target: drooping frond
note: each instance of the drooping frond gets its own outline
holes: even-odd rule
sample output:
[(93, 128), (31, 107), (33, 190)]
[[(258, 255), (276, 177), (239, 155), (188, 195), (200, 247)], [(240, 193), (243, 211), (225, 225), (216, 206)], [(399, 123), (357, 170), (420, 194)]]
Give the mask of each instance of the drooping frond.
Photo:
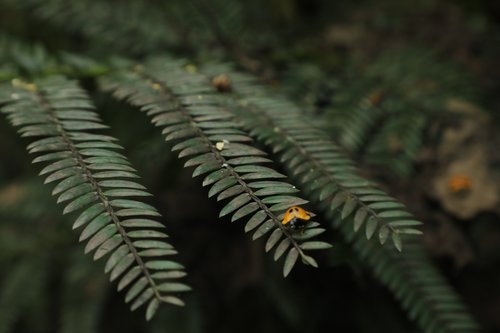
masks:
[(300, 112), (295, 105), (279, 98), (272, 98), (252, 77), (236, 73), (226, 66), (214, 66), (205, 68), (209, 76), (227, 73), (231, 79), (235, 101), (243, 105), (238, 113), (255, 136), (268, 144), (272, 143), (273, 151), (281, 154), (281, 160), (296, 179), (329, 211), (341, 213), (342, 220), (351, 215), (355, 216), (353, 229), (357, 230), (364, 226), (366, 236), (369, 240), (377, 231), (381, 245), (390, 237), (397, 250), (402, 251), (400, 234), (420, 234), (417, 228), (421, 223), (405, 210), (404, 205), (377, 188), (375, 184), (358, 176), (353, 162), (344, 155), (340, 148), (322, 131), (314, 127)]
[(85, 253), (93, 252), (95, 261), (109, 254), (105, 269), (111, 280), (118, 280), (118, 291), (130, 286), (125, 298), (133, 310), (148, 302), (146, 317), (150, 320), (161, 302), (183, 305), (182, 301), (170, 294), (190, 290), (185, 284), (172, 281), (184, 276), (183, 266), (174, 261), (163, 259), (177, 252), (165, 240), (164, 226), (154, 219), (160, 215), (155, 208), (135, 198), (150, 196), (145, 188), (134, 180), (138, 177), (125, 156), (115, 150), (123, 148), (115, 143), (116, 138), (92, 132), (107, 128), (101, 122), (88, 96), (74, 81), (55, 76), (29, 83), (13, 79), (12, 86), (2, 85), (0, 101), (1, 110), (14, 126), (20, 126), (19, 132), (22, 137), (34, 137), (39, 138), (28, 146), (29, 153), (38, 154), (33, 163), (49, 163), (39, 174), (47, 176), (45, 183), (57, 183), (53, 191), (58, 203), (65, 203), (64, 214), (82, 210), (72, 229), (82, 228), (79, 241), (86, 241)]
[(407, 313), (409, 318), (417, 323), (424, 332), (449, 333), (471, 333), (480, 331), (476, 322), (471, 316), (468, 309), (458, 295), (429, 259), (422, 245), (421, 241), (414, 236), (405, 236), (405, 251), (397, 255), (393, 252), (379, 246), (372, 241), (368, 241), (355, 232), (344, 223), (340, 228), (344, 237), (353, 244), (353, 248), (359, 257), (369, 265), (375, 277), (389, 289)]
[(317, 266), (316, 261), (304, 252), (308, 250), (321, 249), (331, 247), (328, 243), (308, 240), (326, 231), (315, 222), (309, 222), (304, 231), (293, 231), (282, 224), (281, 220), (285, 211), (292, 206), (306, 204), (306, 200), (295, 195), (299, 191), (292, 185), (282, 180), (287, 177), (264, 164), (271, 162), (263, 151), (256, 148), (251, 144), (252, 140), (237, 122), (233, 114), (224, 108), (224, 100), (219, 98), (217, 91), (212, 85), (208, 85), (204, 76), (189, 71), (190, 67), (184, 63), (167, 59), (160, 59), (131, 70), (104, 77), (101, 82), (104, 89), (112, 92), (116, 98), (126, 100), (148, 114), (156, 126), (162, 127), (167, 141), (179, 141), (172, 149), (179, 152), (179, 157), (190, 157), (184, 166), (196, 166), (192, 176), (207, 174), (203, 181), (203, 186), (211, 185), (208, 197), (217, 196), (217, 201), (231, 199), (220, 212), (220, 216), (231, 215), (232, 222), (251, 215), (245, 226), (245, 232), (255, 230), (252, 236), (254, 240), (270, 233), (265, 246), (266, 252), (277, 246), (273, 256), (276, 261), (287, 252), (283, 273), (286, 277), (299, 257), (307, 264)]
[[(420, 224), (394, 199), (374, 187), (371, 183), (353, 175), (355, 169), (352, 164), (321, 131), (311, 127), (307, 118), (302, 115), (293, 104), (284, 101), (270, 94), (249, 76), (234, 72), (229, 66), (212, 66), (204, 70), (210, 75), (225, 73), (230, 78), (234, 98), (241, 108), (238, 114), (257, 137), (274, 148), (275, 152), (280, 153), (282, 162), (309, 194), (311, 199), (324, 209), (325, 214), (342, 233), (347, 240), (353, 242), (356, 253), (367, 263), (374, 273), (393, 293), (408, 313), (425, 330), (431, 332), (476, 332), (478, 328), (457, 295), (448, 285), (426, 257), (415, 227)], [(384, 243), (388, 236), (392, 238), (394, 244), (399, 250), (405, 240), (405, 251), (399, 253), (377, 243)], [(356, 231), (365, 224), (365, 236)], [(371, 238), (378, 231), (379, 242)]]

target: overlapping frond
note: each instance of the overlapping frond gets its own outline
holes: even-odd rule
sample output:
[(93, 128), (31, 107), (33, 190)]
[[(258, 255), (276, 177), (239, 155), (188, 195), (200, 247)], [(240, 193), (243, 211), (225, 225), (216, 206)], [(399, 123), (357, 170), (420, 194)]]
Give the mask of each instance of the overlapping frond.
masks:
[(405, 210), (404, 205), (377, 188), (375, 184), (358, 176), (356, 167), (324, 132), (314, 127), (310, 123), (299, 111), (295, 105), (284, 100), (270, 97), (261, 86), (255, 84), (254, 79), (243, 74), (235, 73), (225, 66), (213, 66), (205, 70), (210, 76), (218, 73), (229, 73), (236, 98), (244, 105), (238, 115), (242, 117), (255, 136), (272, 146), (274, 153), (281, 153), (281, 159), (292, 175), (302, 183), (305, 190), (310, 191), (316, 199), (330, 211), (339, 212), (343, 220), (350, 215), (354, 216), (354, 231), (364, 227), (366, 238), (370, 239), (376, 232), (382, 245), (389, 237), (400, 252), (402, 247), (400, 234), (420, 234), (417, 228), (421, 223)]
[(231, 215), (231, 222), (251, 215), (245, 226), (245, 232), (254, 231), (253, 240), (269, 234), (265, 248), (267, 252), (275, 248), (274, 259), (277, 260), (285, 254), (284, 274), (286, 277), (299, 257), (307, 264), (317, 266), (316, 261), (304, 252), (308, 250), (321, 249), (331, 247), (328, 243), (309, 240), (326, 231), (316, 222), (309, 222), (304, 231), (294, 231), (281, 224), (284, 211), (292, 206), (305, 204), (308, 202), (295, 194), (299, 191), (294, 186), (284, 181), (285, 176), (265, 164), (271, 162), (263, 151), (254, 147), (251, 143), (251, 139), (238, 123), (233, 114), (224, 108), (224, 103), (213, 86), (207, 84), (204, 76), (195, 73), (183, 62), (164, 59), (150, 62), (144, 66), (136, 66), (135, 70), (126, 71), (104, 77), (101, 82), (104, 89), (112, 92), (116, 98), (126, 100), (148, 114), (156, 126), (162, 127), (167, 141), (178, 141), (172, 150), (179, 151), (179, 157), (190, 157), (184, 166), (196, 166), (192, 176), (208, 174), (203, 181), (203, 186), (211, 186), (208, 197), (217, 196), (217, 201), (231, 199), (220, 211), (220, 216)]
[[(352, 242), (356, 253), (367, 263), (374, 273), (393, 293), (412, 319), (416, 320), (422, 328), (429, 332), (475, 332), (479, 329), (459, 298), (425, 256), (416, 227), (420, 224), (404, 209), (402, 204), (376, 188), (369, 182), (354, 175), (355, 167), (322, 132), (310, 126), (307, 118), (303, 117), (294, 105), (269, 94), (249, 76), (235, 72), (227, 66), (212, 66), (205, 69), (209, 76), (224, 73), (231, 79), (231, 85), (235, 102), (240, 105), (240, 110), (237, 114), (256, 137), (269, 145), (276, 152), (281, 154), (281, 159), (290, 174), (294, 175), (313, 201), (323, 208), (325, 213), (346, 239)], [(405, 250), (401, 253), (377, 243), (383, 243), (391, 236), (394, 246), (400, 250), (405, 241)], [(365, 234), (356, 232), (364, 225)], [(371, 237), (378, 232), (378, 241)]]
[(446, 333), (471, 333), (481, 331), (476, 322), (471, 316), (468, 309), (457, 294), (428, 258), (420, 240), (414, 236), (405, 236), (405, 251), (398, 255), (367, 240), (352, 231), (347, 225), (343, 224), (340, 228), (344, 237), (353, 244), (353, 248), (360, 258), (370, 266), (374, 276), (391, 290), (394, 296), (398, 300), (410, 319), (416, 322), (425, 332)]
[(165, 241), (168, 236), (164, 231), (165, 227), (154, 219), (160, 215), (156, 209), (138, 199), (150, 195), (143, 186), (136, 182), (137, 175), (127, 158), (116, 150), (121, 148), (113, 137), (93, 132), (107, 128), (100, 120), (88, 96), (74, 81), (57, 76), (29, 83), (13, 79), (12, 86), (2, 85), (0, 97), (1, 112), (6, 114), (12, 125), (20, 127), (19, 132), (22, 137), (38, 138), (28, 146), (29, 153), (38, 154), (33, 163), (49, 163), (39, 174), (46, 176), (45, 183), (56, 183), (52, 193), (58, 197), (57, 202), (65, 204), (64, 214), (76, 211), (82, 211), (73, 225), (73, 229), (82, 228), (79, 241), (86, 241), (85, 253), (93, 252), (95, 261), (109, 254), (105, 267), (106, 273), (110, 273), (110, 279), (118, 281), (118, 291), (129, 287), (125, 298), (133, 310), (148, 303), (146, 318), (151, 318), (162, 301), (182, 306), (183, 301), (171, 294), (190, 290), (189, 286), (175, 281), (185, 275), (182, 264), (164, 258), (176, 254), (172, 245)]

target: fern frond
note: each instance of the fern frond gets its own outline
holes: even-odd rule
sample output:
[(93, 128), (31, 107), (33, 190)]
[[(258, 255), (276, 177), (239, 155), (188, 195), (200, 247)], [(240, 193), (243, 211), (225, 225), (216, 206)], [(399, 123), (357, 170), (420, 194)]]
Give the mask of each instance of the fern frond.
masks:
[[(347, 159), (325, 134), (309, 125), (308, 119), (304, 117), (294, 105), (271, 95), (250, 76), (235, 72), (228, 66), (215, 65), (204, 69), (210, 76), (225, 73), (231, 78), (233, 95), (241, 107), (239, 116), (259, 139), (271, 146), (275, 152), (281, 153), (281, 159), (291, 174), (296, 176), (300, 184), (308, 191), (315, 203), (324, 208), (324, 212), (347, 240), (352, 242), (356, 253), (367, 263), (379, 280), (389, 288), (407, 311), (411, 319), (416, 320), (422, 328), (429, 332), (477, 332), (478, 327), (457, 295), (448, 285), (426, 257), (418, 235), (420, 231), (416, 227), (421, 224), (403, 209), (403, 205), (376, 188), (371, 183), (353, 175), (356, 170), (351, 161)], [(401, 254), (377, 243), (384, 243), (388, 237), (392, 238), (394, 246), (400, 250), (404, 240), (406, 249)], [(365, 223), (365, 235), (357, 232)], [(370, 237), (378, 231), (378, 241)]]
[(73, 229), (84, 227), (80, 235), (80, 241), (87, 241), (85, 253), (94, 252), (95, 261), (109, 254), (105, 269), (112, 281), (119, 278), (118, 291), (130, 286), (125, 298), (133, 311), (147, 302), (147, 320), (153, 316), (159, 304), (163, 302), (182, 305), (183, 301), (169, 294), (191, 290), (187, 285), (171, 281), (185, 275), (182, 265), (163, 258), (177, 253), (165, 239), (164, 226), (153, 219), (160, 215), (155, 208), (134, 198), (150, 195), (145, 188), (134, 180), (138, 177), (126, 157), (115, 150), (123, 148), (116, 143), (116, 138), (92, 132), (107, 128), (100, 120), (89, 97), (75, 82), (59, 77), (51, 77), (31, 83), (14, 80), (12, 87), (4, 86), (0, 103), (7, 103), (1, 110), (14, 126), (20, 126), (19, 134), (23, 137), (41, 137), (28, 146), (28, 152), (38, 154), (33, 163), (49, 163), (39, 174), (47, 176), (45, 183), (57, 182), (52, 194), (58, 196), (57, 203), (65, 203), (64, 214), (82, 210), (73, 225)]
[(264, 164), (271, 162), (264, 152), (250, 145), (252, 140), (237, 122), (232, 113), (225, 109), (214, 87), (207, 85), (205, 77), (187, 71), (183, 62), (165, 59), (150, 62), (145, 66), (139, 66), (133, 71), (124, 72), (104, 77), (101, 82), (104, 89), (112, 92), (116, 98), (126, 100), (148, 114), (156, 126), (162, 127), (167, 141), (179, 141), (171, 150), (179, 152), (179, 157), (190, 157), (184, 166), (196, 166), (192, 176), (208, 174), (203, 181), (203, 186), (211, 185), (209, 197), (217, 195), (217, 200), (232, 199), (221, 209), (220, 216), (232, 215), (231, 222), (252, 215), (244, 227), (246, 232), (257, 230), (252, 234), (254, 240), (270, 233), (265, 248), (267, 252), (276, 246), (274, 257), (276, 261), (287, 252), (283, 273), (287, 276), (300, 256), (304, 263), (317, 267), (316, 261), (304, 252), (308, 249), (321, 249), (330, 247), (329, 243), (308, 241), (326, 230), (316, 222), (309, 222), (304, 232), (296, 232), (282, 225), (281, 221), (285, 210), (292, 206), (305, 204), (307, 201), (295, 195), (299, 191), (292, 185), (281, 180), (287, 177)]
[(377, 188), (374, 183), (358, 176), (356, 167), (324, 132), (314, 127), (300, 112), (295, 105), (284, 100), (272, 97), (249, 76), (235, 72), (226, 66), (213, 66), (205, 68), (209, 76), (227, 73), (231, 79), (234, 97), (236, 102), (243, 105), (238, 113), (254, 136), (272, 146), (274, 153), (281, 153), (281, 160), (290, 172), (314, 198), (331, 212), (339, 212), (343, 220), (350, 215), (354, 216), (354, 230), (358, 231), (363, 225), (368, 240), (377, 232), (380, 243), (384, 244), (388, 238), (392, 238), (392, 243), (401, 252), (402, 246), (400, 234), (421, 234), (417, 228), (421, 223), (405, 210), (404, 205)]
[(480, 331), (479, 327), (458, 295), (428, 258), (420, 240), (413, 236), (406, 236), (405, 241), (405, 251), (398, 255), (369, 241), (358, 235), (348, 226), (344, 224), (340, 228), (344, 237), (353, 244), (353, 248), (360, 258), (368, 264), (376, 278), (384, 284), (393, 294), (407, 313), (409, 318), (417, 323), (425, 332), (448, 333), (471, 333)]

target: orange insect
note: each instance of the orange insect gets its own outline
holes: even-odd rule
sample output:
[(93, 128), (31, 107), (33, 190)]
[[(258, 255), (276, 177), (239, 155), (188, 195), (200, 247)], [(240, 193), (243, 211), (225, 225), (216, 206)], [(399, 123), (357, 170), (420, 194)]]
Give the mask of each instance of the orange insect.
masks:
[(307, 222), (311, 218), (311, 214), (300, 207), (294, 206), (288, 209), (285, 214), (281, 223), (286, 226), (291, 227), (289, 228), (296, 229), (303, 228)]

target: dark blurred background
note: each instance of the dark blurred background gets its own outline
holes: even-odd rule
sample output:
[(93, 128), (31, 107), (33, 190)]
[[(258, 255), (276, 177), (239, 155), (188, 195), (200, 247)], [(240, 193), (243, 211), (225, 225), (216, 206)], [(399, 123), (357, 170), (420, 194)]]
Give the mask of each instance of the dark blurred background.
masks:
[[(194, 291), (186, 297), (186, 308), (162, 307), (152, 322), (146, 324), (140, 311), (131, 314), (113, 285), (106, 281), (102, 262), (94, 263), (71, 230), (71, 217), (63, 217), (50, 194), (51, 186), (44, 186), (25, 149), (27, 141), (20, 138), (4, 117), (0, 117), (0, 333), (169, 332), (418, 332), (391, 294), (371, 274), (337, 234), (328, 235), (336, 246), (320, 256), (320, 269), (298, 266), (288, 279), (282, 279), (281, 270), (264, 251), (262, 241), (252, 242), (242, 226), (217, 217), (221, 206), (207, 198), (207, 192), (164, 143), (160, 133), (141, 113), (96, 91), (94, 76), (122, 56), (139, 60), (157, 52), (190, 57), (201, 63), (215, 59), (233, 61), (302, 106), (318, 126), (329, 132), (361, 166), (365, 176), (378, 180), (391, 195), (403, 201), (424, 224), (424, 242), (433, 262), (462, 297), (485, 332), (500, 332), (500, 319), (499, 116), (500, 2), (495, 0), (427, 0), (417, 1), (377, 0), (347, 1), (309, 0), (230, 1), (226, 0), (174, 1), (80, 1), (0, 0), (0, 80), (7, 81), (15, 77), (47, 75), (62, 67), (80, 79), (92, 95), (112, 135), (118, 137), (148, 188), (155, 194), (154, 205), (160, 209)], [(363, 121), (367, 109), (374, 117)]]

